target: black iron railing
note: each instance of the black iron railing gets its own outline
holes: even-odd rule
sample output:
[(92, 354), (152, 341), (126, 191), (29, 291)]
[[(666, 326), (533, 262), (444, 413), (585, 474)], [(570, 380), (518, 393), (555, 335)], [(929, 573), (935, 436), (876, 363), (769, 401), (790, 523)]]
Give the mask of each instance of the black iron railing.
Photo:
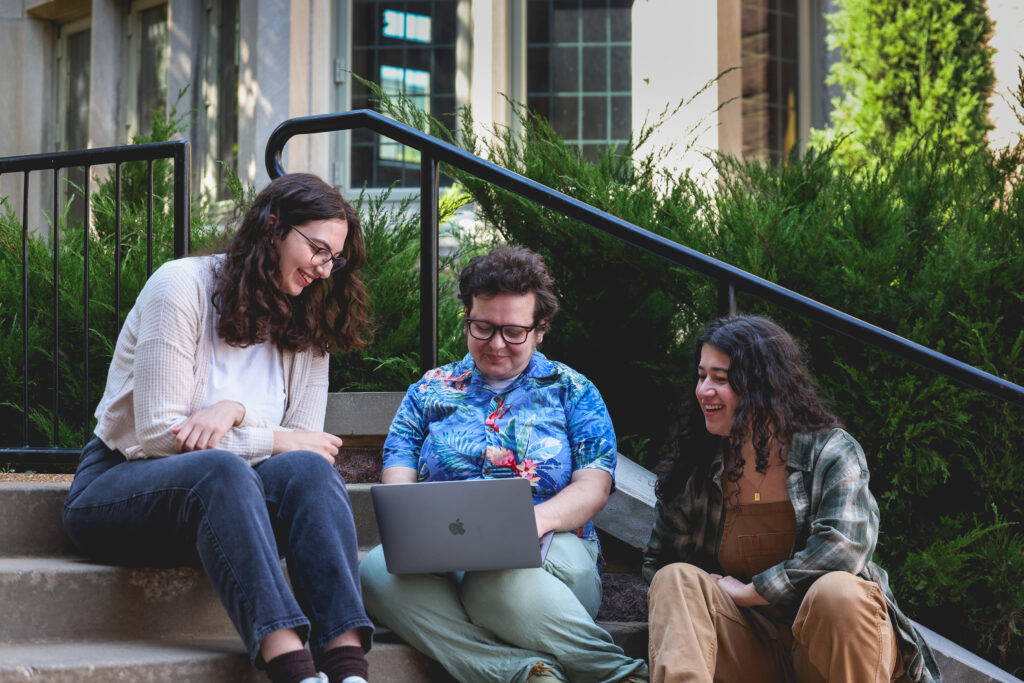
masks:
[(815, 301), (634, 225), (541, 184), (500, 167), (445, 142), (369, 109), (291, 119), (278, 126), (267, 143), (265, 162), (271, 178), (285, 174), (280, 158), (285, 145), (292, 136), (363, 128), (373, 131), (421, 151), (421, 363), (426, 370), (437, 364), (437, 284), (439, 164), (443, 162), (518, 195), (531, 200), (632, 245), (717, 281), (719, 309), (722, 314), (735, 312), (735, 292), (743, 291), (859, 341), (870, 344), (968, 387), (979, 390), (1006, 402), (1024, 407), (1024, 388)]
[[(113, 166), (115, 205), (115, 300), (111, 302), (117, 321), (121, 320), (120, 284), (122, 258), (121, 207), (122, 164), (133, 162), (147, 162), (148, 177), (147, 214), (147, 275), (153, 271), (153, 248), (154, 160), (169, 159), (173, 162), (173, 194), (174, 255), (179, 258), (190, 250), (190, 190), (189, 186), (190, 148), (187, 140), (146, 144), (14, 157), (0, 159), (0, 174), (22, 174), (22, 196), (21, 285), (22, 366), (23, 376), (21, 403), (23, 418), (21, 444), (12, 446), (0, 443), (0, 464), (9, 463), (18, 467), (64, 465), (76, 462), (83, 444), (60, 444), (59, 428), (61, 416), (59, 355), (81, 353), (83, 362), (83, 424), (88, 435), (92, 404), (88, 395), (90, 312), (89, 262), (90, 178), (92, 166)], [(29, 301), (29, 206), (31, 173), (51, 171), (53, 188), (50, 245), (53, 254), (52, 317), (53, 324), (52, 371), (52, 392), (49, 409), (52, 413), (53, 431), (49, 445), (30, 444), (29, 358), (30, 306), (45, 306), (46, 302)], [(61, 170), (85, 168), (80, 190), (82, 207), (84, 274), (82, 340), (63, 339), (60, 332), (61, 313), (59, 302), (61, 211), (62, 188), (69, 184), (61, 181)], [(4, 400), (14, 403), (14, 397), (7, 396)], [(14, 425), (5, 425), (5, 431)]]

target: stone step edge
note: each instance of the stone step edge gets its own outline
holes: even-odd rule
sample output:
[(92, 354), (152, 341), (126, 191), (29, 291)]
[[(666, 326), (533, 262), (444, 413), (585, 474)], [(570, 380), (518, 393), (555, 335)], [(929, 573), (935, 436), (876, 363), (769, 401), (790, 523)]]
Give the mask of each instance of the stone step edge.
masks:
[[(54, 643), (0, 644), (0, 683), (20, 681), (37, 677), (48, 682), (103, 683), (112, 680), (176, 681), (201, 679), (205, 683), (266, 683), (266, 675), (250, 666), (248, 656), (240, 640), (219, 638), (98, 641), (77, 640)], [(406, 644), (382, 642), (374, 645), (367, 657), (373, 680), (400, 683), (431, 683), (439, 678), (429, 672), (439, 668)]]

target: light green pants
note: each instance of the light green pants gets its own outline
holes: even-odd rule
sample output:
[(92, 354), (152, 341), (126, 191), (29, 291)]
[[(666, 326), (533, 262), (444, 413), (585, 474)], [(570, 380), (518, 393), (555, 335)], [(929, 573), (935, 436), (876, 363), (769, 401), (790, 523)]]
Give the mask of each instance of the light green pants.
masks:
[(629, 658), (593, 620), (601, 602), (601, 582), (596, 566), (597, 542), (582, 540), (570, 532), (555, 534), (542, 568), (444, 574), (393, 575), (387, 572), (382, 547), (373, 548), (360, 565), (364, 604), (372, 619), (390, 629), (415, 648), (443, 665), (450, 674), (463, 683), (522, 683), (538, 661), (549, 665), (562, 677), (572, 682), (601, 683), (617, 681), (630, 674), (647, 675), (647, 668), (643, 660)]

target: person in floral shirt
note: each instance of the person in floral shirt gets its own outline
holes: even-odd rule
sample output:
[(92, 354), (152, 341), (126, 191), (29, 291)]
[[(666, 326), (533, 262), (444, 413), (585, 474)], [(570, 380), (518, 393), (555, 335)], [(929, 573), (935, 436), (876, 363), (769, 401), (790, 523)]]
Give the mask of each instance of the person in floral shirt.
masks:
[(538, 537), (555, 532), (544, 564), (541, 568), (448, 574), (394, 575), (387, 572), (382, 549), (376, 546), (359, 567), (365, 603), (371, 616), (443, 666), (457, 680), (470, 682), (647, 681), (645, 663), (627, 656), (594, 621), (602, 597), (598, 564), (599, 546), (591, 518), (604, 507), (613, 486), (617, 443), (609, 414), (597, 388), (580, 373), (537, 352), (557, 308), (552, 280), (541, 257), (525, 248), (502, 246), (472, 260), (460, 277), (460, 292), (469, 354), (460, 361), (430, 371), (410, 387), (394, 419), (384, 447), (383, 483), (522, 477), (532, 481)]

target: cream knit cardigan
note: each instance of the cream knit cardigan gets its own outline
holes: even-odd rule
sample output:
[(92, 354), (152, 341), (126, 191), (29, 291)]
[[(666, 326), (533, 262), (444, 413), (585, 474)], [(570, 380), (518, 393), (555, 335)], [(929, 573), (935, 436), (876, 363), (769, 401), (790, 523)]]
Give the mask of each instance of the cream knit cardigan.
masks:
[[(215, 334), (216, 312), (211, 300), (214, 283), (214, 256), (188, 257), (164, 264), (148, 280), (120, 331), (103, 396), (95, 413), (98, 422), (94, 433), (109, 447), (119, 451), (128, 459), (156, 458), (176, 455), (172, 428), (201, 407), (206, 395), (212, 344)], [(254, 465), (272, 455), (274, 430), (323, 429), (327, 398), (328, 355), (317, 356), (311, 351), (297, 352), (282, 350), (287, 400), (282, 425), (273, 424), (247, 411), (242, 423), (228, 430), (217, 447), (236, 453)]]

